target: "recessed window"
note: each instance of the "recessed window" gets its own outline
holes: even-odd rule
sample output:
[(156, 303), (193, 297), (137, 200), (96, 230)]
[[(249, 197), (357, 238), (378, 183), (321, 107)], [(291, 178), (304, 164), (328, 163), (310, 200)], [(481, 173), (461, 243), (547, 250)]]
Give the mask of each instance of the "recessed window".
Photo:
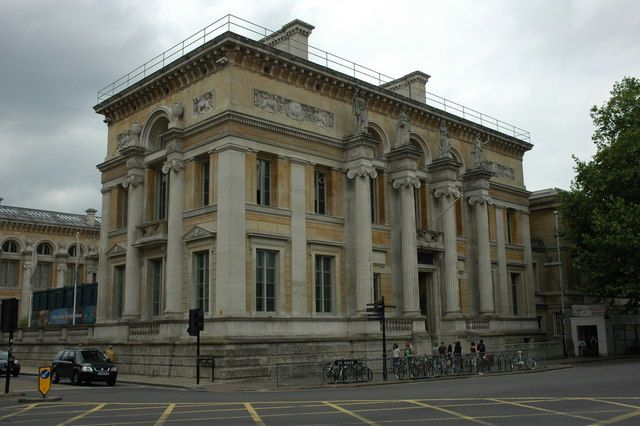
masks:
[(33, 278), (33, 289), (45, 289), (50, 288), (51, 284), (52, 274), (52, 263), (39, 261), (36, 267)]
[(3, 259), (0, 263), (0, 287), (18, 287), (18, 280), (19, 260), (13, 260)]
[(328, 313), (332, 312), (333, 280), (333, 270), (334, 256), (316, 255), (315, 258), (315, 291), (316, 313)]
[(210, 189), (209, 191), (210, 183), (210, 163), (208, 160), (200, 163), (200, 193), (201, 195), (200, 200), (201, 206), (208, 206), (210, 202)]
[(81, 246), (78, 251), (78, 245), (71, 245), (68, 250), (68, 254), (69, 258), (74, 258), (78, 257), (78, 253), (80, 258), (84, 257), (84, 252)]
[(3, 243), (2, 247), (2, 251), (6, 253), (18, 253), (18, 243), (12, 240), (8, 240)]
[(516, 273), (512, 273), (510, 274), (511, 284), (512, 300), (513, 316), (518, 315), (519, 312), (518, 307), (518, 294), (519, 280), (520, 274)]
[(53, 251), (52, 247), (49, 243), (43, 242), (38, 245), (36, 249), (36, 253), (39, 255), (52, 255)]
[(327, 173), (319, 171), (316, 171), (314, 177), (314, 183), (315, 205), (315, 213), (323, 215), (327, 213)]
[(118, 228), (127, 226), (128, 206), (128, 188), (120, 188), (117, 195), (117, 202), (118, 206), (117, 211), (117, 226)]
[(156, 207), (155, 212), (157, 220), (165, 220), (167, 216), (168, 180), (168, 174), (164, 174), (160, 169), (156, 173)]
[(276, 270), (277, 251), (269, 250), (256, 250), (256, 312), (275, 312), (276, 287), (277, 283)]
[(374, 273), (373, 276), (373, 298), (374, 302), (376, 301), (380, 301), (381, 299), (381, 274), (379, 273)]
[(271, 171), (272, 165), (271, 161), (263, 159), (258, 159), (257, 164), (257, 192), (256, 196), (257, 204), (267, 206), (271, 206)]
[(151, 294), (151, 298), (152, 316), (160, 316), (162, 307), (162, 286), (163, 278), (162, 259), (154, 259), (149, 262), (150, 270)]
[(115, 267), (114, 268), (114, 302), (115, 318), (122, 318), (123, 314), (124, 300), (125, 272), (125, 265), (120, 265)]
[(209, 277), (210, 273), (209, 268), (209, 250), (194, 252), (194, 279), (196, 302), (196, 307), (203, 310), (205, 312), (209, 312)]
[(514, 219), (515, 213), (513, 210), (509, 209), (506, 212), (507, 237), (507, 242), (509, 243), (513, 243), (514, 241), (515, 221)]

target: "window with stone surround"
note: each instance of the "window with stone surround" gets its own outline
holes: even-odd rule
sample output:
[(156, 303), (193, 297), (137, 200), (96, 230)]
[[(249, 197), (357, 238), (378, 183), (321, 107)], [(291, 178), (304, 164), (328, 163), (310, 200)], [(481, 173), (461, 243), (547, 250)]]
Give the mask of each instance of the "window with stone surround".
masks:
[(519, 301), (518, 297), (519, 289), (520, 273), (510, 273), (511, 290), (512, 302), (512, 312), (515, 317), (519, 314)]
[(553, 312), (553, 324), (554, 336), (557, 337), (561, 337), (562, 335), (562, 326), (563, 328), (562, 319), (562, 313), (560, 312)]
[(155, 178), (155, 220), (165, 220), (167, 217), (167, 210), (168, 188), (168, 174), (163, 173), (162, 170), (157, 170)]
[(506, 209), (506, 216), (507, 238), (507, 243), (515, 243), (516, 223), (515, 216), (516, 212), (512, 209)]
[(152, 316), (157, 317), (161, 315), (162, 311), (162, 298), (163, 276), (163, 264), (162, 259), (154, 259), (149, 261), (149, 276), (151, 299), (151, 312)]
[(324, 171), (317, 170), (314, 174), (314, 203), (315, 213), (324, 215), (327, 214), (327, 198), (328, 178), (328, 174)]
[(315, 309), (317, 313), (329, 313), (333, 312), (333, 308), (334, 258), (333, 256), (319, 255), (315, 255)]
[(119, 320), (123, 315), (124, 301), (125, 273), (125, 265), (119, 265), (114, 267), (113, 283), (114, 311), (114, 317)]
[(19, 245), (16, 241), (10, 240), (8, 240), (3, 243), (2, 247), (2, 251), (5, 253), (13, 253), (17, 254), (19, 250)]
[(256, 203), (260, 205), (267, 206), (271, 206), (272, 182), (272, 161), (261, 158), (260, 157), (257, 161), (257, 182)]
[(19, 261), (15, 260), (3, 259), (0, 263), (0, 287), (18, 287), (18, 281)]
[(116, 209), (117, 213), (116, 218), (116, 227), (119, 228), (126, 227), (128, 218), (128, 188), (120, 188), (117, 190), (116, 201), (117, 206)]
[(43, 242), (39, 244), (38, 245), (36, 249), (36, 254), (41, 255), (45, 255), (49, 256), (53, 254), (53, 250), (52, 245), (46, 242)]
[(379, 273), (373, 273), (373, 302), (381, 300), (381, 274)]
[(196, 204), (195, 202), (196, 207), (204, 207), (209, 205), (211, 200), (210, 195), (210, 179), (211, 167), (209, 158), (207, 158), (199, 161), (196, 166)]
[(277, 260), (278, 252), (273, 250), (268, 250), (258, 249), (256, 252), (256, 290), (255, 294), (256, 300), (256, 312), (275, 312), (276, 308), (277, 269)]
[(33, 278), (33, 290), (47, 289), (51, 287), (52, 277), (52, 263), (48, 262), (38, 261)]
[(210, 279), (209, 256), (209, 250), (204, 250), (193, 253), (193, 265), (195, 290), (196, 308), (202, 309), (205, 313), (209, 311), (209, 283)]

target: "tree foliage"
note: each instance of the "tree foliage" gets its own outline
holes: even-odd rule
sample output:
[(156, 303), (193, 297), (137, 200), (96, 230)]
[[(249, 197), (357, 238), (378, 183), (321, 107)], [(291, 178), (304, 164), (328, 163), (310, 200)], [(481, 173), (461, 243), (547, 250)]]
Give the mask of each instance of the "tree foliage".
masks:
[(638, 308), (640, 301), (640, 79), (626, 77), (614, 84), (610, 99), (600, 107), (594, 106), (591, 110), (591, 116), (596, 128), (592, 138), (597, 148), (597, 152), (590, 161), (582, 161), (574, 157), (576, 174), (569, 192), (564, 193), (561, 211), (566, 226), (564, 234), (574, 245), (573, 259), (581, 277), (583, 292), (609, 300), (616, 298), (628, 298), (627, 308)]

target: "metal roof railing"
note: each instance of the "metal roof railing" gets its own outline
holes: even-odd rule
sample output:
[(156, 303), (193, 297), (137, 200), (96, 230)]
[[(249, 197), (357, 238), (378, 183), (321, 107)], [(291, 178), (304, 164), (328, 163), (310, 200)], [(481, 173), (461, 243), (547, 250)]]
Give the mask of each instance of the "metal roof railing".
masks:
[[(97, 99), (99, 103), (161, 69), (166, 65), (197, 48), (225, 32), (229, 31), (248, 38), (266, 43), (271, 39), (280, 36), (282, 32), (274, 31), (231, 14), (228, 14), (176, 44), (98, 91)], [(516, 138), (529, 143), (530, 139), (530, 133), (523, 129), (433, 93), (426, 91), (419, 94), (427, 104), (457, 116)], [(382, 86), (397, 79), (305, 43), (299, 44), (300, 48), (308, 50), (308, 57), (310, 61), (377, 86)], [(411, 94), (408, 85), (404, 87), (395, 88), (391, 91), (409, 98)], [(292, 43), (301, 43), (288, 38), (290, 52)]]

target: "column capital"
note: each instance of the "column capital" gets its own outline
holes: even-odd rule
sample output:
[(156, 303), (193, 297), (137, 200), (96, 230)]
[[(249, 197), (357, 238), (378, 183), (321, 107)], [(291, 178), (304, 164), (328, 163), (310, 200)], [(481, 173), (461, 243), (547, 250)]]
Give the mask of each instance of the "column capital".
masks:
[(169, 172), (173, 170), (176, 173), (178, 173), (183, 169), (184, 165), (184, 161), (179, 159), (171, 159), (164, 162), (162, 168), (162, 173), (166, 174), (171, 173)]
[(434, 189), (434, 193), (433, 193), (435, 198), (439, 198), (443, 196), (446, 197), (456, 197), (454, 198), (460, 197), (461, 193), (460, 189), (457, 186), (453, 185), (448, 185), (446, 186)]
[(347, 177), (350, 179), (354, 179), (357, 175), (357, 177), (366, 177), (368, 176), (372, 178), (377, 178), (377, 172), (374, 167), (364, 165), (360, 165), (350, 168), (347, 173)]
[(130, 174), (125, 177), (122, 182), (122, 188), (126, 188), (130, 186), (136, 187), (144, 182), (144, 178), (142, 175)]
[(410, 187), (420, 188), (421, 184), (420, 180), (418, 178), (411, 176), (405, 176), (400, 178), (394, 179), (392, 185), (394, 189), (405, 188), (412, 188)]
[(129, 158), (128, 158), (126, 162), (126, 166), (127, 170), (132, 169), (144, 169), (145, 165), (143, 157), (139, 156), (133, 156)]
[(481, 204), (493, 205), (493, 200), (489, 195), (485, 194), (478, 194), (480, 195), (476, 195), (469, 197), (469, 201), (468, 199), (470, 205)]
[(122, 183), (122, 188), (126, 188), (130, 186), (135, 187), (143, 183), (145, 178), (141, 175), (137, 174), (128, 174), (124, 179)]

